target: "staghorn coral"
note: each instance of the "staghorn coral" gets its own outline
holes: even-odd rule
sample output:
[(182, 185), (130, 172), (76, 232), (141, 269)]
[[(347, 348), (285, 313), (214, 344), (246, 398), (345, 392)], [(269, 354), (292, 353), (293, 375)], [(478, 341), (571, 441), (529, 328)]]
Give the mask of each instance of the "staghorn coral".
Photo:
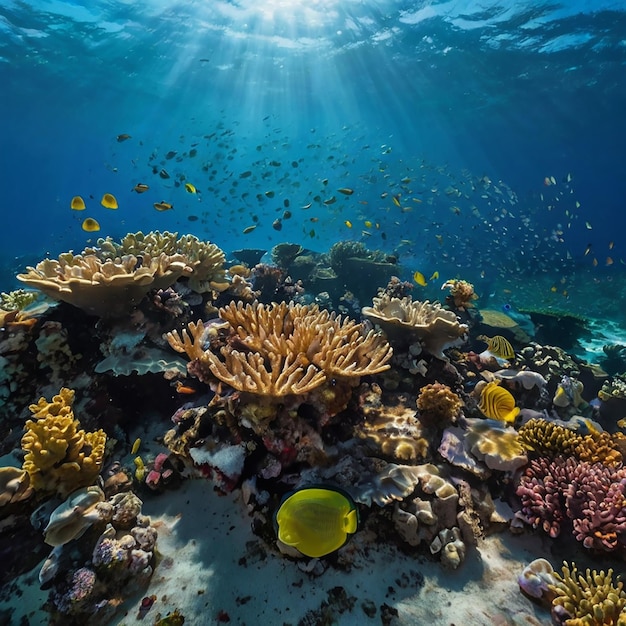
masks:
[(474, 286), (470, 283), (464, 280), (452, 279), (447, 281), (442, 285), (441, 290), (450, 289), (450, 294), (448, 297), (455, 308), (466, 309), (473, 306), (473, 301), (478, 298), (474, 290)]
[(237, 390), (263, 396), (280, 397), (292, 394), (304, 394), (320, 386), (328, 379), (335, 377), (356, 378), (386, 370), (392, 353), (391, 348), (380, 335), (370, 331), (365, 334), (361, 325), (348, 318), (343, 319), (315, 306), (282, 303), (273, 305), (232, 303), (219, 311), (220, 317), (230, 324), (231, 338), (221, 350), (221, 358), (212, 351), (202, 349), (204, 331), (201, 322), (189, 327), (190, 335), (183, 331), (182, 336), (176, 332), (168, 333), (167, 338), (172, 347), (205, 365), (215, 377)]
[(467, 325), (460, 323), (455, 313), (451, 311), (444, 310), (438, 302), (431, 303), (427, 301), (414, 301), (409, 297), (401, 298), (392, 298), (384, 294), (373, 299), (373, 306), (362, 308), (362, 315), (381, 327), (391, 342), (406, 346), (416, 342), (420, 343), (424, 351), (442, 360), (448, 360), (442, 352), (448, 348), (460, 345), (463, 341), (468, 330)]
[(426, 425), (445, 426), (455, 421), (463, 405), (461, 398), (446, 385), (438, 382), (428, 384), (421, 388), (417, 399), (418, 419)]
[(46, 259), (16, 277), (21, 281), (43, 292), (54, 299), (67, 302), (90, 314), (102, 317), (118, 317), (126, 314), (141, 301), (148, 291), (167, 288), (182, 276), (189, 277), (190, 287), (199, 292), (211, 290), (223, 291), (229, 287), (223, 270), (224, 254), (217, 246), (199, 240), (191, 235), (179, 237), (174, 233), (153, 231), (145, 235), (141, 232), (126, 235), (119, 244), (110, 238), (99, 239), (97, 247), (85, 249), (81, 254), (63, 253), (56, 259)]
[(548, 585), (550, 590), (555, 594), (552, 604), (552, 617), (555, 623), (566, 626), (626, 626), (626, 593), (623, 588), (623, 582), (619, 581), (614, 582), (612, 568), (606, 572), (586, 569), (584, 575), (578, 571), (575, 563), (569, 564), (564, 562), (561, 574), (554, 572), (555, 583)]
[(53, 397), (52, 402), (48, 402), (42, 396), (37, 404), (33, 404), (29, 407), (34, 419), (28, 420), (25, 426), (26, 431), (22, 438), (22, 447), (26, 452), (22, 468), (29, 473), (32, 488), (39, 491), (56, 492), (63, 496), (80, 487), (92, 484), (98, 475), (104, 456), (106, 437), (105, 431), (86, 432), (82, 429), (72, 410), (75, 391), (62, 387), (59, 394)]

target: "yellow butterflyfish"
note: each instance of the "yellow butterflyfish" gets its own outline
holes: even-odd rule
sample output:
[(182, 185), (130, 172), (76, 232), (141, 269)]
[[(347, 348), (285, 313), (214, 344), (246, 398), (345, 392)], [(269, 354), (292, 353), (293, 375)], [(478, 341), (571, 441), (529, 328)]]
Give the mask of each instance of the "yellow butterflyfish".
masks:
[(415, 283), (421, 286), (426, 286), (427, 282), (425, 277), (421, 272), (417, 271), (415, 271), (413, 275), (413, 279)]
[(508, 423), (513, 423), (521, 410), (515, 404), (515, 400), (511, 393), (499, 386), (498, 381), (492, 381), (485, 386), (482, 391), (478, 408), (486, 417)]

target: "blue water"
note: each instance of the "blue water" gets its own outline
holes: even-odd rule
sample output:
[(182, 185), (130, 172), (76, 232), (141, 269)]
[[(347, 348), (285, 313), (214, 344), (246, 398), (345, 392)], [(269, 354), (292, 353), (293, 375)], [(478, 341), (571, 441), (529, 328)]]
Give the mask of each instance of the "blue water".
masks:
[[(516, 291), (539, 279), (536, 296), (544, 305), (584, 308), (596, 299), (619, 304), (622, 294), (617, 286), (626, 260), (624, 147), (626, 143), (626, 13), (623, 2), (604, 0), (541, 3), (508, 1), (299, 0), (174, 2), (162, 0), (66, 2), (59, 0), (4, 0), (0, 9), (0, 118), (2, 126), (0, 196), (5, 219), (0, 250), (0, 290), (12, 289), (14, 273), (50, 254), (80, 249), (97, 237), (157, 229), (191, 233), (219, 244), (228, 253), (242, 247), (269, 248), (280, 241), (293, 241), (323, 253), (337, 240), (354, 239), (397, 256), (407, 277), (416, 270), (475, 281), (480, 294)], [(103, 192), (116, 195), (120, 208), (114, 212), (99, 205)], [(102, 227), (96, 235), (82, 231), (84, 217), (96, 218)], [(87, 211), (69, 210), (74, 194), (86, 198)], [(172, 211), (155, 212), (154, 202), (172, 203)], [(138, 182), (150, 185), (142, 195), (131, 190)], [(185, 192), (185, 181), (197, 187), (197, 194)], [(349, 196), (336, 191), (347, 186), (355, 191)], [(157, 175), (164, 167), (171, 178)]]

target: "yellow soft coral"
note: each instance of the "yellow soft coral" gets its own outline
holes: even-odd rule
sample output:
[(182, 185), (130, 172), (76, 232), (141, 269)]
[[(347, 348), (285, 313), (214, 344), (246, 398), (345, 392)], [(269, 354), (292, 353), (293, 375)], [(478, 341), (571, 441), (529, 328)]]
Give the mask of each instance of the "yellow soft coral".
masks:
[(553, 601), (553, 608), (552, 613), (558, 617), (561, 623), (567, 626), (626, 626), (626, 594), (623, 589), (623, 582), (612, 582), (613, 569), (606, 572), (587, 569), (584, 575), (580, 573), (574, 563), (570, 567), (565, 561), (561, 573), (554, 572), (556, 583), (548, 586), (556, 595)]
[(37, 491), (56, 492), (64, 497), (77, 488), (93, 484), (100, 470), (105, 452), (106, 435), (104, 431), (86, 432), (80, 428), (80, 423), (74, 416), (72, 409), (74, 398), (74, 391), (63, 387), (50, 403), (43, 397), (36, 403), (29, 407), (34, 419), (27, 421), (21, 444), (26, 453), (22, 467), (29, 474), (31, 486)]

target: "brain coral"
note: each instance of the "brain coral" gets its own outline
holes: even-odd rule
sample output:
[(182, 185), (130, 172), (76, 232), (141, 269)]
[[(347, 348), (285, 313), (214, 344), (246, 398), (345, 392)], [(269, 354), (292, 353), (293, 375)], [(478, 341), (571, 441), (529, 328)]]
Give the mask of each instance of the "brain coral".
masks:
[(443, 426), (447, 425), (455, 420), (463, 404), (461, 398), (455, 393), (447, 385), (437, 382), (426, 385), (420, 389), (417, 401), (417, 407), (419, 411), (419, 420), (426, 425), (434, 425)]
[(80, 428), (80, 424), (74, 417), (72, 406), (74, 399), (74, 391), (63, 387), (50, 403), (42, 397), (37, 404), (33, 404), (29, 407), (34, 419), (27, 421), (25, 427), (26, 431), (22, 439), (22, 447), (26, 452), (22, 468), (29, 474), (31, 487), (36, 490), (52, 492), (65, 496), (77, 488), (90, 485), (94, 482), (100, 470), (105, 452), (106, 435), (104, 431), (86, 432)]

